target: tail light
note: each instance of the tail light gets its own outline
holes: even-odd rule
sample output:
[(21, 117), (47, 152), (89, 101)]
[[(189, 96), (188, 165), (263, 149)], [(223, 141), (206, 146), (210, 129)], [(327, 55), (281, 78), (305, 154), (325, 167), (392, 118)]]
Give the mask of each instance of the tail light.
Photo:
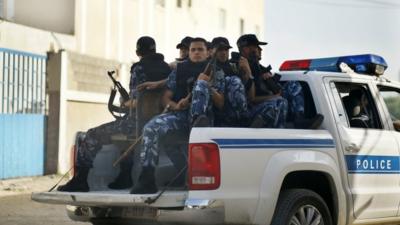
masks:
[(305, 60), (297, 60), (285, 61), (281, 66), (279, 69), (281, 71), (301, 70), (309, 70), (310, 64), (311, 64), (311, 60), (307, 59)]
[(73, 176), (77, 175), (75, 174), (76, 170), (75, 172), (76, 163), (75, 165), (76, 161), (76, 157), (77, 151), (76, 145), (74, 145), (71, 147), (70, 154), (71, 154), (70, 157), (70, 168), (72, 168), (71, 172), (72, 176)]
[(188, 162), (189, 190), (213, 190), (219, 188), (220, 184), (220, 162), (219, 149), (217, 145), (213, 143), (202, 143), (198, 144), (189, 144), (189, 158)]

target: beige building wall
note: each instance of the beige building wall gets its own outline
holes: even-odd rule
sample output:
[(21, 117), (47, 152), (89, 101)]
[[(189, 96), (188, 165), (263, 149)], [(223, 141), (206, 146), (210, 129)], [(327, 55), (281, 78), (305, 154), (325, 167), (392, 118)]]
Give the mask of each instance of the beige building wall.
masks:
[[(264, 17), (263, 13), (264, 5), (263, 0), (250, 0), (246, 1), (238, 0), (192, 0), (189, 7), (189, 0), (181, 0), (181, 7), (177, 7), (178, 0), (76, 0), (76, 37), (78, 41), (78, 52), (108, 59), (114, 59), (124, 62), (136, 61), (135, 51), (135, 42), (141, 35), (150, 35), (156, 39), (158, 51), (166, 56), (167, 61), (172, 61), (177, 55), (176, 44), (186, 35), (204, 37), (209, 40), (216, 36), (226, 36), (233, 45), (242, 33), (256, 33), (262, 40), (263, 34)], [(241, 19), (243, 23), (243, 32), (241, 32)]]
[(29, 52), (42, 55), (46, 55), (46, 52), (53, 49), (58, 50), (59, 48), (74, 49), (76, 48), (76, 42), (74, 36), (56, 33), (26, 26), (18, 24), (5, 21), (0, 21), (0, 47), (12, 49)]
[[(226, 36), (234, 45), (240, 33), (255, 33), (263, 39), (264, 14), (263, 16), (264, 0), (122, 0), (5, 0), (4, 14), (9, 15), (7, 19), (17, 24), (21, 24), (25, 26), (15, 26), (7, 23), (1, 25), (0, 43), (5, 46), (27, 51), (44, 52), (50, 49), (50, 45), (60, 46), (65, 49), (97, 57), (128, 63), (138, 60), (135, 54), (135, 42), (141, 35), (150, 35), (156, 39), (158, 50), (166, 56), (167, 61), (172, 61), (177, 55), (176, 44), (186, 35), (204, 37), (209, 40), (216, 36)], [(35, 30), (26, 26), (35, 27), (42, 30)], [(182, 3), (178, 7), (178, 2)]]
[(139, 36), (139, 20), (136, 12), (139, 7), (138, 0), (76, 0), (76, 7), (75, 22), (77, 45), (77, 51), (82, 54), (86, 54), (103, 58), (117, 60), (121, 62), (132, 62), (135, 58), (135, 38)]
[(14, 9), (13, 18), (10, 18), (13, 22), (45, 30), (68, 34), (74, 34), (74, 24), (75, 2), (74, 0), (15, 0), (11, 1), (7, 0), (10, 2), (14, 2)]

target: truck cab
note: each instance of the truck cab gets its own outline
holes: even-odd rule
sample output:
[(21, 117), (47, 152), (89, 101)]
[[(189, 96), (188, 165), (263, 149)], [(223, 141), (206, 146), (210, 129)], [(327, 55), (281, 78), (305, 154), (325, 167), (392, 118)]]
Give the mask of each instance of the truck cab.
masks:
[[(130, 195), (129, 190), (115, 191), (107, 189), (105, 184), (114, 177), (119, 169), (111, 167), (112, 161), (121, 153), (112, 146), (105, 147), (96, 159), (89, 175), (90, 193), (53, 192), (33, 193), (31, 199), (41, 202), (67, 205), (67, 213), (73, 220), (90, 221), (94, 224), (107, 223), (118, 223), (122, 218), (134, 222), (162, 223), (169, 222), (208, 224), (334, 224), (338, 225), (400, 223), (400, 161), (400, 136), (397, 118), (400, 118), (400, 84), (389, 80), (382, 75), (387, 66), (383, 58), (371, 54), (318, 59), (292, 60), (283, 63), (279, 72), (282, 82), (297, 81), (302, 85), (305, 98), (305, 114), (310, 118), (318, 113), (324, 116), (323, 124), (318, 130), (294, 129), (289, 118), (286, 129), (278, 129), (223, 127), (192, 128), (187, 149), (187, 186), (181, 189), (161, 188), (160, 193), (147, 195)], [(167, 157), (161, 156), (157, 174), (158, 183), (161, 187), (176, 174)]]

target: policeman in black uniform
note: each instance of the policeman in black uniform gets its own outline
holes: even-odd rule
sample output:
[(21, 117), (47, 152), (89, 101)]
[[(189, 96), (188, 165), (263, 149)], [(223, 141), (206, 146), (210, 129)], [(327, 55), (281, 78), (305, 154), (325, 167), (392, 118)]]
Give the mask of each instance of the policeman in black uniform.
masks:
[(315, 129), (319, 127), (323, 120), (323, 116), (320, 114), (315, 115), (312, 119), (305, 118), (304, 111), (304, 96), (301, 84), (296, 81), (288, 81), (283, 84), (281, 84), (277, 78), (270, 72), (270, 68), (262, 66), (259, 62), (261, 59), (261, 45), (266, 45), (266, 42), (260, 42), (254, 34), (244, 34), (237, 41), (237, 45), (242, 56), (248, 59), (250, 65), (253, 78), (252, 96), (250, 97), (252, 105), (251, 114), (251, 118), (260, 115), (263, 119), (265, 124), (264, 127), (279, 128), (284, 128), (288, 114), (292, 115), (291, 118), (294, 118), (294, 124), (295, 128), (310, 129)]
[[(76, 164), (76, 175), (66, 184), (58, 187), (58, 191), (73, 192), (85, 192), (89, 191), (89, 187), (87, 181), (88, 172), (92, 166), (93, 160), (103, 145), (111, 144), (111, 136), (115, 134), (121, 134), (130, 135), (134, 133), (136, 128), (136, 122), (135, 115), (130, 115), (88, 130), (84, 139), (80, 144)], [(146, 89), (153, 89), (161, 87), (166, 84), (166, 79), (171, 70), (166, 62), (164, 62), (164, 56), (156, 52), (156, 43), (152, 37), (144, 36), (138, 39), (136, 47), (136, 53), (140, 61), (132, 65), (131, 69), (130, 88), (130, 100), (121, 104), (125, 107), (132, 109), (136, 108), (136, 99), (139, 91)], [(116, 189), (124, 189), (132, 186), (131, 170), (132, 164), (132, 158), (128, 157), (125, 162), (121, 162), (121, 167), (120, 172), (115, 181), (109, 184), (109, 188)]]
[(170, 64), (171, 69), (176, 69), (177, 64), (184, 61), (188, 59), (189, 53), (189, 47), (190, 43), (193, 38), (189, 36), (187, 36), (183, 38), (180, 43), (177, 44), (176, 48), (179, 49), (179, 58), (175, 58), (177, 59), (175, 61), (170, 63), (169, 66)]

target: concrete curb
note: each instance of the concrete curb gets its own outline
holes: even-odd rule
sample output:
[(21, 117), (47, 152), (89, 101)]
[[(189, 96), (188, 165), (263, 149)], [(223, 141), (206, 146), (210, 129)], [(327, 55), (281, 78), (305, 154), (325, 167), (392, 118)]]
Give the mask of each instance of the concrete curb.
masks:
[[(47, 191), (57, 183), (61, 179), (62, 175), (55, 174), (57, 175), (36, 176), (34, 177), (27, 177), (11, 179), (4, 180), (0, 180), (0, 197), (11, 196), (16, 195), (29, 194), (33, 192), (40, 192)], [(65, 183), (69, 179), (65, 177), (61, 184)]]

